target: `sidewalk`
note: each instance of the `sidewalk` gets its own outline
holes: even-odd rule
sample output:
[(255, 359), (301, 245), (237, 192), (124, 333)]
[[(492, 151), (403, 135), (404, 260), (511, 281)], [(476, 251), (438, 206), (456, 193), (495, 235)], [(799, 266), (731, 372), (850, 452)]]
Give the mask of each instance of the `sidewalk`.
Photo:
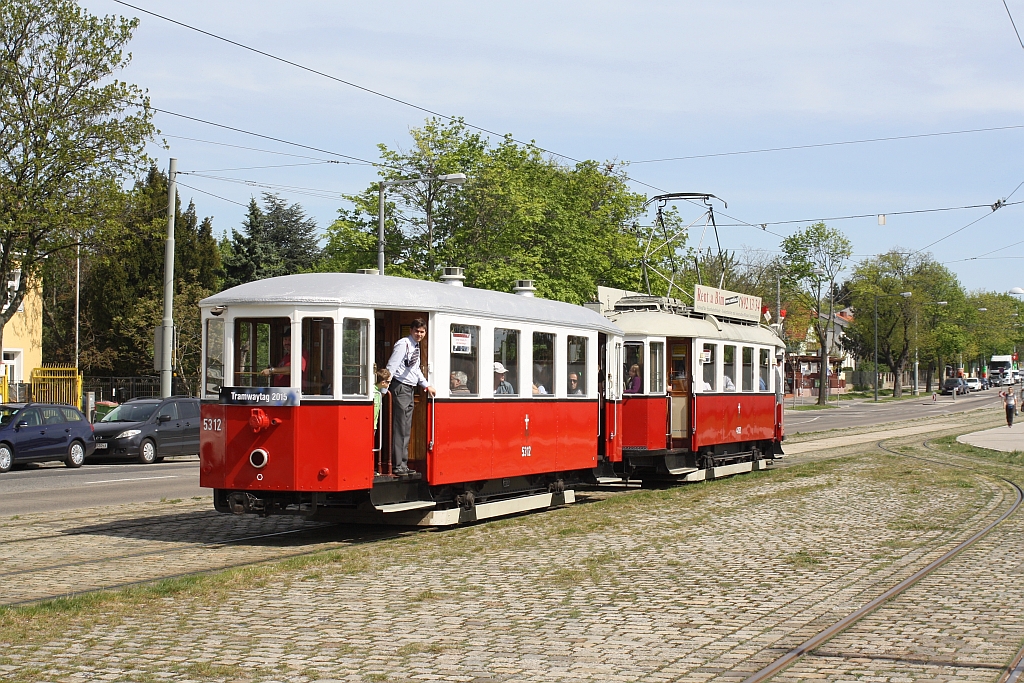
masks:
[(956, 441), (981, 448), (1005, 452), (1024, 451), (1024, 424), (1018, 423), (1012, 428), (1003, 426), (959, 436)]

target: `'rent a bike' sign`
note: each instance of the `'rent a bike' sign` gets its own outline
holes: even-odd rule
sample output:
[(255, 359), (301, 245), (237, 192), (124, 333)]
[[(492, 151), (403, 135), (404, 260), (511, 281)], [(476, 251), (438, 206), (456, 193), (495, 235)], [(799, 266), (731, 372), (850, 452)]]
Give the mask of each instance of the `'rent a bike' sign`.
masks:
[(695, 285), (694, 304), (694, 312), (707, 313), (720, 317), (724, 317), (759, 322), (762, 306), (760, 297), (699, 285)]

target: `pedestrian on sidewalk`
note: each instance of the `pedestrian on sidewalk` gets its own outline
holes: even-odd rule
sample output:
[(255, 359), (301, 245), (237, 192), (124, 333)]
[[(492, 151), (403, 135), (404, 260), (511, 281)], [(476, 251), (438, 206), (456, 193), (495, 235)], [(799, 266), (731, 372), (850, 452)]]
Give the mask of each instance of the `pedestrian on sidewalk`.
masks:
[(1006, 416), (1007, 426), (1012, 428), (1014, 418), (1016, 411), (1016, 396), (1014, 388), (1011, 386), (1009, 389), (1001, 393), (1003, 400)]

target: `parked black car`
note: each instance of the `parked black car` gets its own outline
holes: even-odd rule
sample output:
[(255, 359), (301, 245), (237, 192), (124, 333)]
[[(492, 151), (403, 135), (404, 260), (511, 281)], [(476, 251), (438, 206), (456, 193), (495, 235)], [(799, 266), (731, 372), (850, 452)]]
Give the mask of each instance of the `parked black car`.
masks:
[(165, 456), (199, 454), (200, 405), (198, 399), (183, 397), (172, 397), (164, 399), (133, 399), (118, 406), (94, 424), (96, 446), (94, 457), (109, 457), (132, 458), (144, 464), (162, 461)]
[(28, 462), (63, 461), (67, 467), (74, 468), (80, 467), (88, 456), (94, 452), (95, 444), (92, 427), (81, 412), (72, 406), (52, 404), (32, 403), (26, 404), (9, 403), (0, 405), (0, 474), (9, 471), (13, 465)]

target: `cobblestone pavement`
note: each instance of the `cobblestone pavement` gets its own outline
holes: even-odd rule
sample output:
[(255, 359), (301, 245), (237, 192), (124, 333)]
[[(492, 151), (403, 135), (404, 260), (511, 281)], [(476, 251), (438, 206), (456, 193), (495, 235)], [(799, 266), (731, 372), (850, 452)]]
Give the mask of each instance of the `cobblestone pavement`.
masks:
[[(14, 681), (477, 681), (739, 681), (922, 567), (1006, 509), (1014, 495), (993, 477), (882, 454), (863, 445), (793, 457), (784, 468), (706, 484), (621, 494), (563, 509), (450, 530), (370, 538), (369, 533), (325, 526), (297, 534), (219, 545), (223, 540), (296, 530), (301, 522), (292, 518), (231, 517), (210, 512), (208, 499), (154, 505), (143, 512), (111, 509), (56, 521), (23, 517), (0, 524), (1, 596), (54, 594), (53, 585), (89, 586), (211, 566), (225, 566), (331, 547), (333, 552), (251, 578), (224, 578), (226, 588), (111, 598), (82, 613), (0, 612), (0, 679)], [(1018, 515), (934, 574), (781, 674), (778, 680), (994, 680), (1024, 639), (1024, 515)], [(37, 570), (82, 559), (103, 559), (85, 567)], [(920, 443), (920, 435), (896, 443)]]

